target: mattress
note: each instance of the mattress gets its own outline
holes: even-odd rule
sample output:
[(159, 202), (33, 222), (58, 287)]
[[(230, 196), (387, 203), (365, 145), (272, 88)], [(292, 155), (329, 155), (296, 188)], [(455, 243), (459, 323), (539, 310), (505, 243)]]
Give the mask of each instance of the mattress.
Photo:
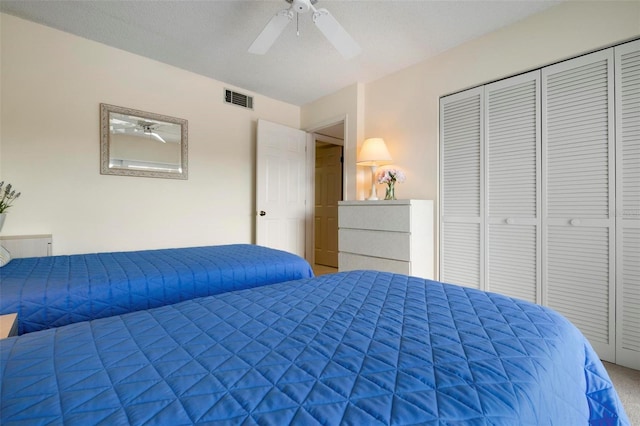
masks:
[(603, 367), (587, 341), (573, 325), (550, 309), (491, 293), (406, 276), (366, 271), (354, 271), (236, 291), (186, 301), (181, 303), (42, 331), (0, 341), (0, 424), (26, 424), (215, 424), (270, 425), (298, 424), (407, 425), (542, 425), (629, 424), (619, 399)]
[(166, 305), (198, 297), (314, 276), (307, 261), (297, 255), (256, 245), (236, 244), (203, 247), (121, 252), (15, 259), (0, 270), (0, 314), (18, 312), (18, 330), (19, 334)]

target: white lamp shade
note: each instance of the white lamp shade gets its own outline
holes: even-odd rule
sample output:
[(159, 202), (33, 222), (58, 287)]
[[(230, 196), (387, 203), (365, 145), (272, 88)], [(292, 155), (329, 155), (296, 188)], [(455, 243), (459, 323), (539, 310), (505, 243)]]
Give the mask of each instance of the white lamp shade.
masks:
[(360, 150), (357, 163), (362, 166), (376, 166), (388, 163), (392, 161), (392, 158), (382, 138), (369, 138), (364, 141)]

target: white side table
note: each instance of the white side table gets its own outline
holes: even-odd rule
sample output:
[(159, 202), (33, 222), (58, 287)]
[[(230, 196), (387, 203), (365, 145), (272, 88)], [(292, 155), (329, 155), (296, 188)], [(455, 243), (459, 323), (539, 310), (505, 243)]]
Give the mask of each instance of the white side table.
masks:
[(14, 259), (19, 258), (52, 256), (52, 234), (44, 234), (42, 235), (29, 235), (7, 236), (0, 236), (0, 244), (11, 253), (11, 257)]

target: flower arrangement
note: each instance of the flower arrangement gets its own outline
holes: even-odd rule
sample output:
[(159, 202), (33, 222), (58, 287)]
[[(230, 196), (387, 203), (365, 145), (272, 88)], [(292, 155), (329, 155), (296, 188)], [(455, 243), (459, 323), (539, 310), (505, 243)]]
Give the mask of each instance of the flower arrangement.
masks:
[(397, 182), (401, 183), (405, 181), (406, 177), (403, 171), (399, 169), (395, 168), (381, 168), (377, 173), (376, 177), (379, 184), (383, 183), (387, 185), (385, 197), (385, 200), (395, 200), (395, 183)]
[(16, 199), (20, 197), (21, 193), (20, 192), (16, 193), (16, 191), (12, 189), (12, 184), (7, 184), (3, 191), (4, 181), (0, 182), (0, 214), (4, 213), (12, 204)]

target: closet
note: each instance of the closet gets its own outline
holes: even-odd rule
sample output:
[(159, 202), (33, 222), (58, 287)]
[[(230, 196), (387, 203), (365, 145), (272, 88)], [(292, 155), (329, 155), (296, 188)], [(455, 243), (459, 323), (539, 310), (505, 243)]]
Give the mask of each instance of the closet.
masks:
[(552, 307), (573, 322), (587, 337), (602, 359), (640, 369), (640, 40), (617, 46), (442, 98), (440, 102), (440, 279), (511, 296)]

